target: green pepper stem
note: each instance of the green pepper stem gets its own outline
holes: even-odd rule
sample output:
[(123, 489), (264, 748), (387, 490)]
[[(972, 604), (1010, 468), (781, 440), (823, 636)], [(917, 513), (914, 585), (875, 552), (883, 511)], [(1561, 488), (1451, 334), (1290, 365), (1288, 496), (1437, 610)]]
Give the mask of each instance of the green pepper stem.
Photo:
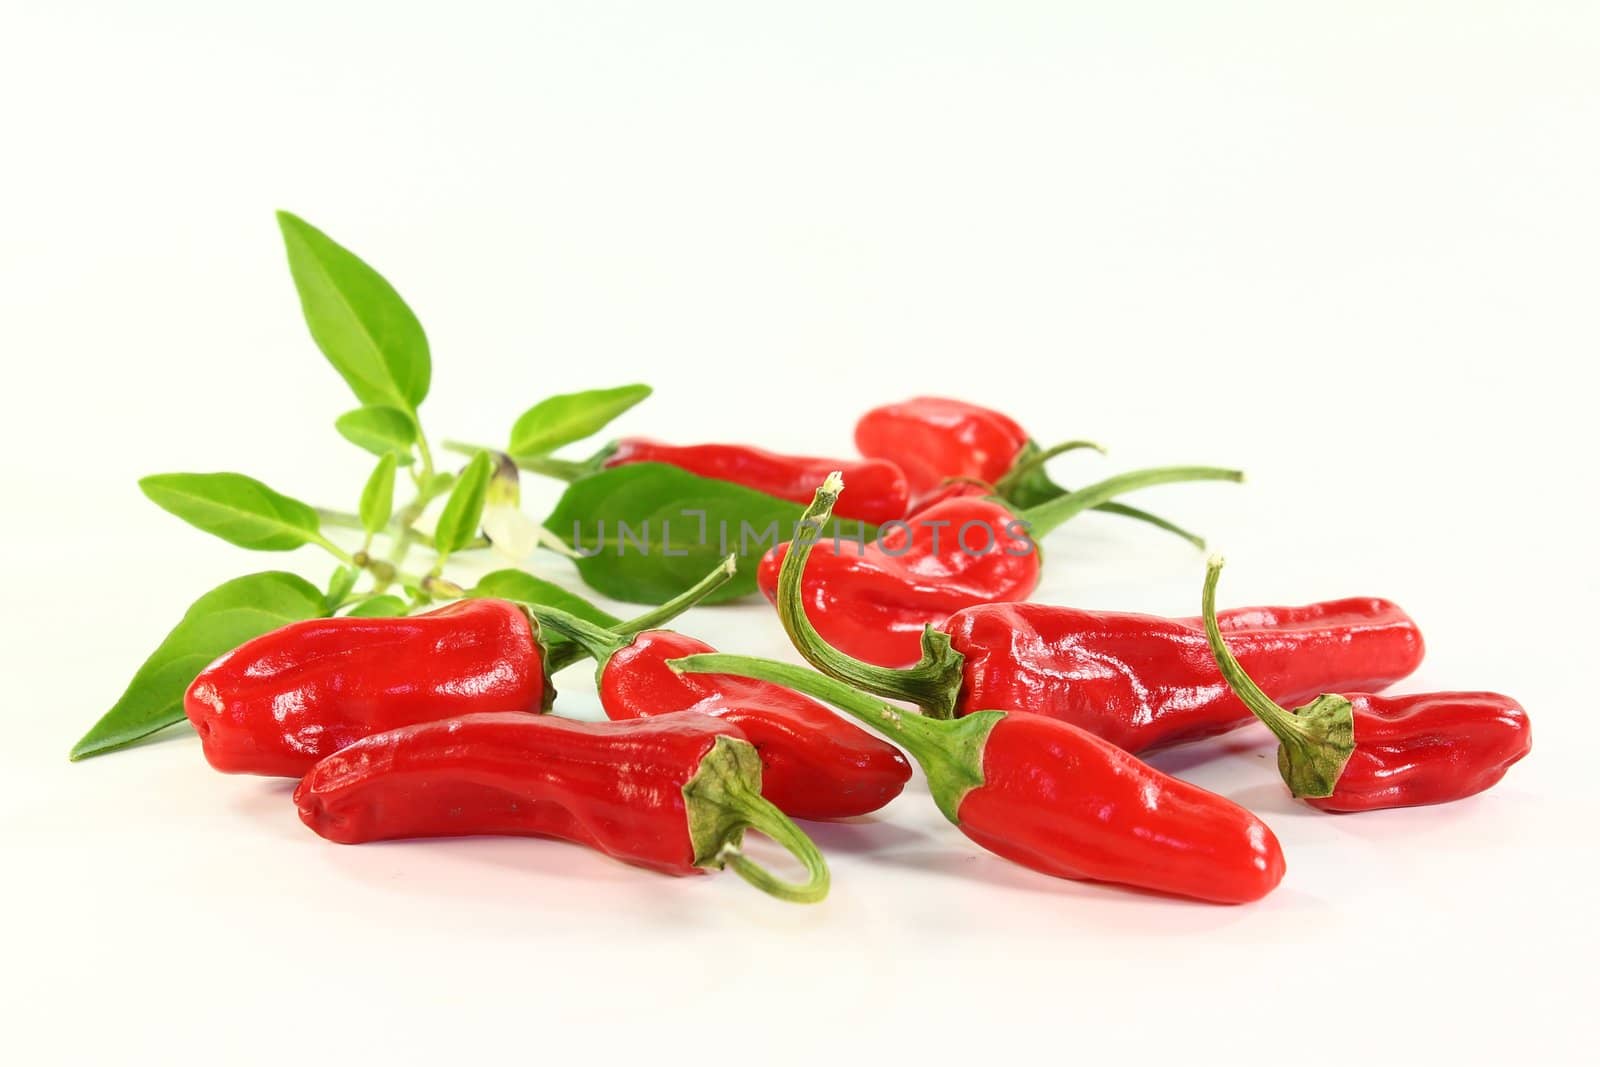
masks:
[(949, 636), (928, 626), (922, 636), (922, 657), (916, 665), (905, 669), (886, 668), (864, 662), (832, 647), (816, 630), (805, 613), (801, 582), (806, 563), (844, 486), (840, 472), (829, 474), (799, 521), (780, 569), (777, 600), (779, 617), (794, 646), (808, 662), (831, 677), (880, 696), (911, 701), (935, 718), (952, 719), (963, 681), (964, 657), (950, 647)]
[(1025, 450), (1023, 458), (995, 483), (996, 494), (1003, 497), (1009, 496), (1012, 489), (1025, 478), (1041, 470), (1048, 461), (1067, 452), (1083, 449), (1092, 449), (1102, 455), (1106, 455), (1106, 449), (1096, 442), (1085, 440), (1073, 440), (1042, 450)]
[(534, 603), (523, 603), (523, 607), (542, 624), (573, 643), (570, 647), (551, 649), (547, 662), (551, 672), (562, 670), (587, 654), (596, 661), (598, 675), (614, 653), (627, 645), (633, 636), (643, 631), (658, 628), (682, 614), (731, 579), (737, 570), (737, 554), (731, 554), (690, 588), (648, 611), (609, 628), (596, 625), (562, 610)]
[(765, 659), (720, 653), (705, 653), (668, 661), (668, 666), (679, 672), (729, 674), (777, 684), (832, 705), (906, 750), (924, 770), (936, 803), (951, 822), (957, 824), (960, 802), (967, 792), (984, 784), (982, 752), (990, 730), (1005, 715), (1001, 712), (978, 712), (953, 721), (935, 719), (897, 708), (826, 675), (799, 666)]
[(804, 883), (795, 883), (781, 879), (745, 855), (740, 846), (730, 842), (720, 850), (716, 860), (725, 864), (748, 883), (776, 898), (799, 903), (817, 903), (826, 896), (830, 887), (830, 874), (824, 859), (814, 842), (775, 806), (758, 795), (741, 791), (728, 794), (723, 803), (748, 826), (774, 841), (801, 862), (808, 876)]
[[(694, 864), (707, 870), (731, 866), (739, 876), (763, 891), (778, 898), (801, 903), (819, 902), (827, 893), (830, 880), (826, 863), (813, 842), (784, 814), (760, 795), (762, 768), (761, 757), (750, 741), (726, 735), (718, 735), (681, 791)], [(784, 881), (744, 855), (740, 847), (747, 828), (763, 833), (799, 859), (807, 873), (807, 881), (799, 883)]]
[(1040, 539), (1083, 511), (1108, 502), (1125, 493), (1157, 485), (1208, 480), (1240, 482), (1245, 478), (1242, 471), (1228, 469), (1189, 466), (1183, 467), (1151, 468), (1127, 472), (1063, 495), (1021, 512), (1019, 517), (1030, 526), (1030, 536)]
[(1279, 705), (1261, 689), (1232, 654), (1223, 637), (1216, 618), (1215, 591), (1224, 562), (1221, 557), (1213, 557), (1208, 563), (1202, 598), (1202, 615), (1210, 648), (1225, 682), (1246, 707), (1272, 731), (1280, 742), (1278, 758), (1280, 771), (1295, 797), (1330, 797), (1355, 747), (1352, 703), (1344, 697), (1327, 693), (1292, 712)]
[(1117, 515), (1147, 524), (1175, 535), (1187, 541), (1197, 549), (1204, 550), (1207, 544), (1204, 538), (1170, 521), (1149, 512), (1114, 501), (1096, 505), (1093, 510)]

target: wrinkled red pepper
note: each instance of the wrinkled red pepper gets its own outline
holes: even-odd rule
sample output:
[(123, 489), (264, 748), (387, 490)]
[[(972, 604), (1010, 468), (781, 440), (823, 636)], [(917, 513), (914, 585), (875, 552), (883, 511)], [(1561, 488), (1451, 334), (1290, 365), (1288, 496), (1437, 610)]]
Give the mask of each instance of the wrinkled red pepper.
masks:
[(667, 660), (716, 650), (700, 640), (667, 630), (654, 630), (623, 637), (560, 612), (543, 611), (540, 619), (551, 629), (591, 652), (597, 662), (597, 689), (606, 716), (616, 721), (682, 713), (709, 714), (736, 725), (755, 746), (763, 763), (762, 795), (791, 817), (822, 820), (847, 818), (875, 812), (899, 794), (910, 776), (910, 765), (899, 751), (801, 694), (777, 686), (732, 676), (684, 675), (669, 668)]
[[(820, 547), (805, 575), (804, 598), (812, 623), (829, 642), (853, 656), (885, 667), (915, 663), (924, 627), (945, 623), (955, 612), (973, 605), (1025, 600), (1037, 586), (1042, 572), (1037, 540), (1078, 513), (1127, 491), (1154, 485), (1201, 480), (1241, 480), (1239, 471), (1181, 467), (1136, 471), (1114, 477), (1021, 513), (993, 498), (958, 497), (945, 500), (913, 516), (908, 522), (887, 524), (874, 542), (827, 541)], [(758, 584), (769, 600), (776, 602), (778, 578), (789, 543), (771, 549), (759, 563)]]
[[(898, 671), (859, 661), (829, 643), (812, 623), (818, 602), (811, 597), (807, 560), (802, 556), (797, 567), (786, 562), (779, 574), (778, 607), (781, 621), (801, 655), (823, 672), (880, 696), (909, 700), (939, 719), (999, 707), (1066, 720), (1133, 753), (1229, 731), (1253, 721), (1251, 710), (1228, 689), (1212, 657), (1202, 621), (1031, 604), (995, 604), (966, 608), (922, 636), (923, 658), (913, 667)], [(1354, 598), (1292, 608), (1248, 608), (1225, 613), (1221, 622), (1238, 654), (1276, 698), (1293, 701), (1338, 688), (1381, 688), (1413, 672), (1423, 659), (1424, 645), (1416, 624), (1394, 603), (1370, 598)], [(831, 558), (814, 554), (809, 543), (818, 528), (805, 521), (799, 541), (814, 566)], [(822, 487), (814, 513), (826, 520), (833, 484)]]
[(389, 618), (339, 617), (296, 622), (250, 641), (221, 657), (198, 675), (184, 697), (185, 712), (199, 734), (207, 760), (219, 771), (298, 778), (319, 760), (370, 734), (419, 722), (482, 711), (538, 712), (548, 708), (555, 694), (546, 677), (538, 632), (524, 608), (505, 600), (485, 598), (459, 601), (416, 616)]
[[(468, 599), (413, 616), (392, 618), (339, 617), (291, 624), (242, 645), (201, 672), (185, 695), (185, 711), (200, 735), (206, 757), (218, 770), (299, 778), (315, 761), (368, 734), (430, 719), (487, 711), (545, 711), (554, 699), (548, 675), (586, 654), (558, 635), (546, 642), (533, 621), (545, 607), (485, 597)], [(700, 601), (731, 578), (737, 561), (730, 556), (688, 590), (614, 630), (615, 637), (662, 625)]]
[(875, 525), (906, 517), (910, 500), (906, 477), (894, 463), (877, 459), (850, 461), (780, 454), (749, 446), (720, 444), (678, 446), (643, 438), (625, 438), (616, 442), (602, 464), (607, 468), (645, 462), (665, 463), (701, 476), (732, 482), (779, 498), (803, 504), (809, 502), (814, 487), (832, 470), (845, 470), (851, 489), (840, 501), (838, 516)]
[(835, 705), (905, 748), (924, 769), (933, 798), (943, 814), (974, 842), (1007, 859), (1056, 877), (1107, 882), (1218, 903), (1244, 903), (1262, 898), (1281, 881), (1286, 867), (1280, 846), (1269, 827), (1247, 810), (1222, 797), (1159, 772), (1114, 746), (1058, 719), (988, 710), (956, 721), (938, 720), (898, 709), (805, 668), (745, 657), (710, 653), (673, 662), (684, 671), (743, 675), (796, 690)]
[[(688, 714), (624, 723), (591, 723), (512, 713), (482, 713), (412, 725), (366, 737), (320, 761), (306, 775), (293, 795), (303, 821), (323, 838), (346, 844), (388, 839), (492, 834), (552, 837), (584, 844), (626, 862), (680, 876), (728, 866), (761, 889), (786, 899), (811, 903), (825, 896), (829, 881), (826, 865), (810, 840), (760, 794), (761, 763), (754, 749), (732, 724), (706, 716)], [(740, 853), (745, 828), (757, 829), (788, 849), (805, 865), (809, 878), (804, 884), (783, 883)]]
[(1525, 710), (1511, 697), (1485, 692), (1442, 692), (1383, 697), (1364, 692), (1324, 693), (1291, 712), (1279, 703), (1298, 703), (1309, 695), (1275, 699), (1268, 696), (1229, 649), (1237, 640), (1226, 636), (1215, 610), (1215, 589), (1223, 562), (1214, 558), (1208, 567), (1202, 609), (1208, 639), (1217, 664), (1232, 691), (1280, 739), (1279, 770), (1293, 795), (1324, 811), (1351, 812), (1449, 802), (1477, 794), (1497, 783), (1531, 749), (1531, 727)]

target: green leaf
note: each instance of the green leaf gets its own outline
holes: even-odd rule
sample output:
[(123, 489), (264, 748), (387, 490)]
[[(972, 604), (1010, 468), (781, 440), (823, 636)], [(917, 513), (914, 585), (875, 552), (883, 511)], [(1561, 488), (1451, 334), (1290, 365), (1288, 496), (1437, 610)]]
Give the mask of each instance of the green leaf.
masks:
[(326, 607), (330, 612), (337, 609), (354, 588), (360, 573), (353, 567), (340, 565), (334, 572), (330, 579), (325, 598)]
[(408, 413), (397, 408), (383, 405), (369, 405), (344, 413), (335, 422), (335, 429), (350, 442), (376, 455), (395, 454), (402, 466), (413, 462), (412, 449), (417, 437), (417, 425)]
[(489, 453), (480, 451), (472, 459), (456, 481), (437, 523), (434, 534), (435, 549), (442, 557), (462, 548), (475, 537), (482, 517), (493, 466)]
[[(614, 600), (657, 605), (690, 588), (731, 552), (742, 557), (737, 574), (704, 602), (718, 603), (756, 592), (756, 560), (777, 542), (791, 539), (803, 506), (725, 481), (704, 478), (663, 463), (639, 463), (604, 470), (571, 483), (544, 524), (553, 534), (586, 555), (573, 561), (586, 583)], [(874, 537), (874, 528), (845, 520), (834, 525), (842, 538)]]
[(501, 569), (485, 575), (467, 595), (474, 597), (492, 597), (555, 608), (606, 629), (621, 625), (622, 621), (606, 612), (582, 597), (555, 584), (518, 569)]
[(431, 371), (430, 349), (420, 322), (393, 287), (375, 270), (316, 228), (286, 211), (277, 213), (292, 274), (308, 327), (317, 345), (364, 405), (390, 405), (412, 412), (428, 393)]
[(362, 602), (346, 613), (349, 617), (391, 617), (405, 615), (408, 609), (406, 601), (397, 596), (385, 594), (373, 597)]
[(387, 524), (393, 512), (394, 487), (397, 462), (395, 454), (390, 453), (383, 456), (367, 482), (361, 495), (359, 511), (363, 526), (367, 533), (374, 534), (382, 530)]
[(248, 575), (224, 583), (196, 600), (179, 623), (139, 669), (120, 699), (73, 747), (70, 758), (77, 760), (116, 749), (184, 720), (182, 698), (194, 678), (216, 658), (247, 641), (292, 622), (326, 616), (325, 596), (303, 578), (285, 572), (272, 571)]
[(312, 507), (276, 492), (255, 479), (236, 473), (213, 473), (173, 473), (148, 476), (139, 481), (140, 488), (156, 505), (205, 531), (244, 548), (265, 551), (287, 551), (318, 539), (320, 523)]
[(609, 389), (593, 390), (550, 397), (529, 408), (515, 423), (511, 433), (509, 454), (523, 456), (543, 455), (563, 446), (592, 436), (614, 419), (651, 395), (651, 388), (641, 383)]

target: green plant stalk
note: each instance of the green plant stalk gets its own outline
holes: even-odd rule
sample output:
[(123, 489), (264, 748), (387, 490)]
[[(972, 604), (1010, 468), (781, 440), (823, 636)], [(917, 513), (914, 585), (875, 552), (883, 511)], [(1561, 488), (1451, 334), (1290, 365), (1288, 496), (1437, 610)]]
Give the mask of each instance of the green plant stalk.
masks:
[(661, 605), (610, 628), (601, 627), (556, 608), (528, 603), (522, 605), (540, 624), (567, 639), (566, 643), (550, 650), (546, 659), (547, 670), (554, 673), (584, 658), (594, 658), (599, 672), (612, 654), (629, 643), (634, 636), (644, 631), (659, 628), (702, 601), (708, 595), (731, 579), (737, 570), (737, 554), (730, 554), (720, 564), (687, 590)]
[(1256, 684), (1229, 650), (1216, 619), (1215, 592), (1224, 561), (1214, 556), (1208, 563), (1202, 598), (1202, 615), (1210, 647), (1223, 677), (1236, 696), (1272, 731), (1279, 741), (1278, 763), (1281, 774), (1295, 798), (1322, 798), (1331, 796), (1355, 748), (1353, 706), (1348, 698), (1334, 694), (1323, 694), (1292, 712), (1277, 704)]
[(952, 649), (948, 635), (928, 625), (922, 633), (922, 657), (914, 666), (903, 669), (886, 668), (864, 662), (832, 647), (815, 629), (804, 609), (802, 579), (807, 560), (831, 517), (832, 508), (845, 487), (840, 472), (833, 472), (825, 479), (801, 517), (779, 572), (777, 605), (780, 621), (794, 646), (816, 669), (857, 689), (887, 697), (912, 701), (935, 719), (952, 719), (963, 681), (964, 655)]
[(451, 452), (470, 455), (483, 450), (495, 456), (505, 455), (520, 469), (565, 482), (570, 482), (602, 469), (604, 459), (612, 450), (608, 447), (586, 461), (574, 461), (548, 455), (511, 455), (502, 450), (446, 439), (442, 447)]
[(1207, 480), (1241, 482), (1245, 479), (1242, 471), (1209, 467), (1182, 466), (1136, 470), (1108, 478), (1021, 512), (1019, 517), (1030, 526), (1030, 533), (1037, 541), (1083, 511), (1108, 502), (1125, 493), (1158, 485)]
[(939, 720), (898, 708), (863, 693), (842, 682), (806, 668), (770, 660), (720, 653), (705, 653), (668, 661), (668, 666), (679, 672), (729, 674), (773, 683), (831, 704), (906, 750), (924, 768), (934, 800), (949, 821), (959, 824), (959, 807), (967, 792), (984, 784), (982, 749), (993, 726), (1006, 717), (1004, 712), (990, 711), (977, 712), (952, 721)]

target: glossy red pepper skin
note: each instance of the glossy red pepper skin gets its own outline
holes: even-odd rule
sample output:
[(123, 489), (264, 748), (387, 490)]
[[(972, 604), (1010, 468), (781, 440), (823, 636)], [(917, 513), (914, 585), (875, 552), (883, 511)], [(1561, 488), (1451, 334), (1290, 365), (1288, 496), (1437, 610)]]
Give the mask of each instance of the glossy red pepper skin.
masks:
[[(1093, 612), (1047, 604), (989, 604), (957, 612), (942, 628), (965, 661), (956, 714), (988, 708), (1014, 709), (1067, 721), (1133, 753), (1232, 731), (1255, 717), (1225, 683), (1210, 650), (1203, 622), (1197, 618), (1172, 619), (1133, 613)], [(1300, 606), (1243, 608), (1222, 613), (1218, 619), (1230, 647), (1263, 689), (1281, 703), (1295, 704), (1321, 693), (1345, 689), (1380, 689), (1412, 673), (1421, 663), (1425, 647), (1417, 624), (1394, 603), (1376, 598), (1352, 598)]]
[(1488, 692), (1438, 692), (1390, 697), (1361, 693), (1344, 694), (1353, 707), (1355, 746), (1330, 797), (1302, 797), (1311, 806), (1329, 812), (1355, 812), (1450, 802), (1478, 794), (1499, 782), (1509, 768), (1531, 750), (1531, 726), (1524, 708), (1510, 697)]
[[(996, 411), (954, 399), (919, 396), (907, 401), (878, 407), (861, 416), (855, 429), (855, 442), (862, 455), (890, 461), (905, 472), (916, 511), (935, 501), (928, 499), (949, 478), (973, 479), (993, 484), (1005, 477), (1031, 439), (1013, 419)], [(810, 481), (805, 500), (820, 482), (820, 478)], [(846, 471), (846, 486), (852, 484)]]
[(756, 748), (763, 764), (761, 795), (794, 818), (825, 820), (847, 818), (876, 811), (900, 793), (910, 776), (910, 764), (894, 746), (882, 741), (805, 696), (777, 685), (734, 676), (678, 673), (666, 664), (669, 659), (716, 651), (704, 642), (668, 630), (645, 631), (613, 653), (600, 671), (598, 690), (603, 709), (613, 721), (685, 713), (712, 715), (736, 726)]
[(675, 875), (704, 873), (696, 864), (683, 791), (720, 735), (739, 737), (736, 726), (706, 716), (682, 715), (628, 723), (592, 723), (512, 713), (482, 713), (409, 726), (365, 738), (315, 764), (294, 794), (302, 821), (323, 838), (347, 844), (399, 838), (444, 837), (491, 834), (551, 837), (583, 844), (628, 863)]
[(199, 733), (207, 761), (223, 772), (300, 777), (321, 759), (366, 736), (400, 726), (483, 711), (540, 712), (552, 694), (544, 674), (542, 650), (527, 613), (509, 601), (475, 597), (417, 615), (397, 618), (327, 618), (294, 623), (248, 642), (214, 662), (197, 676), (185, 696), (185, 712)]
[(714, 653), (675, 661), (677, 668), (691, 672), (736, 673), (786, 686), (830, 703), (903, 746), (923, 767), (932, 797), (944, 815), (973, 841), (1005, 858), (1056, 877), (1107, 882), (1219, 903), (1245, 903), (1262, 898), (1280, 882), (1286, 869), (1281, 848), (1271, 830), (1253, 814), (1229, 800), (1164, 774), (1107, 742), (1060, 720), (1004, 711), (983, 711), (961, 719), (935, 719), (890, 706), (837, 680), (794, 665)]
[(1059, 877), (1117, 883), (1217, 903), (1237, 904), (1259, 900), (1279, 884), (1286, 870), (1281, 847), (1269, 827), (1252, 813), (1225, 798), (1159, 772), (1119, 748), (1061, 721), (1023, 714), (1005, 714), (989, 733), (982, 754), (983, 784), (966, 792), (958, 808), (958, 826), (969, 838), (993, 852), (1035, 870)]
[[(916, 662), (925, 625), (940, 625), (956, 612), (977, 604), (1026, 599), (1040, 583), (1040, 555), (1015, 514), (1003, 504), (981, 497), (956, 497), (919, 512), (911, 523), (890, 526), (864, 548), (856, 543), (825, 538), (814, 546), (803, 580), (803, 600), (813, 625), (831, 645), (861, 660), (888, 668)], [(765, 554), (758, 567), (758, 586), (769, 601), (777, 603), (778, 576), (789, 545), (784, 542)], [(966, 551), (960, 542), (964, 528)]]
[(644, 462), (661, 462), (701, 476), (732, 482), (779, 498), (802, 503), (809, 502), (816, 484), (831, 471), (844, 469), (850, 489), (841, 497), (838, 516), (875, 525), (907, 516), (910, 498), (906, 477), (894, 463), (873, 459), (856, 461), (787, 455), (747, 446), (718, 444), (678, 446), (643, 438), (621, 438), (604, 462), (606, 468)]

